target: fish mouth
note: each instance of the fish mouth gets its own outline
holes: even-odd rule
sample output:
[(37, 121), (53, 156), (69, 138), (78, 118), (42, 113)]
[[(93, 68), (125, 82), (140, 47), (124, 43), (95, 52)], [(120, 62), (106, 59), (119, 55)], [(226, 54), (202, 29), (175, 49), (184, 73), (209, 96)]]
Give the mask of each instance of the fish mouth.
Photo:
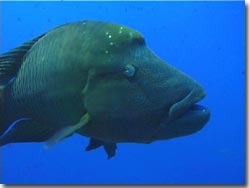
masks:
[(194, 117), (203, 116), (210, 116), (210, 110), (206, 107), (199, 104), (193, 104), (190, 108), (178, 117), (177, 116), (176, 120), (186, 119)]
[(210, 119), (210, 110), (206, 107), (201, 105), (195, 104), (194, 103), (191, 107), (178, 117), (174, 120), (170, 122), (162, 122), (160, 126), (160, 128), (153, 136), (151, 140), (152, 141), (160, 140), (164, 140), (178, 137), (190, 135), (195, 133), (202, 129)]
[(169, 110), (168, 117), (168, 121), (172, 121), (175, 120), (188, 116), (192, 114), (201, 112), (206, 111), (206, 107), (197, 104), (197, 103), (202, 100), (205, 96), (206, 95), (204, 89), (200, 86), (198, 84), (198, 86), (194, 88), (182, 99), (178, 101), (171, 106)]
[(167, 116), (161, 121), (159, 130), (154, 134), (151, 140), (152, 141), (160, 140), (164, 140), (193, 134), (202, 129), (210, 119), (210, 111), (207, 107), (197, 104), (199, 102), (205, 97), (205, 91), (200, 87), (196, 87), (189, 92), (183, 99), (177, 102), (171, 106)]
[(210, 116), (210, 109), (205, 106), (195, 103), (194, 103), (187, 109), (183, 112), (181, 113), (173, 119), (169, 119), (168, 117), (168, 120), (164, 122), (163, 120), (162, 125), (169, 125), (174, 122), (174, 123), (179, 122), (187, 122), (184, 124), (193, 124), (193, 122), (196, 122), (197, 125), (200, 126), (199, 124), (205, 124), (209, 120)]
[(203, 128), (210, 118), (210, 110), (206, 107), (198, 104), (194, 104), (184, 113), (173, 122), (171, 123), (170, 130), (172, 126), (173, 131), (174, 130), (178, 129), (179, 133), (181, 132), (182, 134), (187, 135), (192, 134), (198, 131)]

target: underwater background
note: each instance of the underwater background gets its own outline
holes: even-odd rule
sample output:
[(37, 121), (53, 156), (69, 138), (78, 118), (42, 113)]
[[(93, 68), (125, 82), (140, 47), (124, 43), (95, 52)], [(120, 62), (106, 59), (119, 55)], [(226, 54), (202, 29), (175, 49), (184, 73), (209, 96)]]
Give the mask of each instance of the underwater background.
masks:
[(61, 24), (79, 20), (97, 20), (113, 22), (128, 26), (141, 32), (145, 37), (147, 45), (159, 56), (172, 65), (183, 71), (199, 82), (206, 89), (207, 97), (199, 103), (211, 109), (211, 119), (202, 130), (192, 135), (164, 141), (160, 141), (149, 144), (118, 144), (117, 155), (108, 161), (103, 148), (87, 152), (85, 150), (89, 140), (76, 134), (48, 150), (44, 149), (44, 143), (9, 144), (1, 148), (1, 183), (6, 184), (245, 184), (245, 152), (245, 5), (244, 1), (204, 2), (166, 2), (162, 1), (156, 2), (71, 2), (61, 1), (59, 2), (1, 2), (1, 54)]

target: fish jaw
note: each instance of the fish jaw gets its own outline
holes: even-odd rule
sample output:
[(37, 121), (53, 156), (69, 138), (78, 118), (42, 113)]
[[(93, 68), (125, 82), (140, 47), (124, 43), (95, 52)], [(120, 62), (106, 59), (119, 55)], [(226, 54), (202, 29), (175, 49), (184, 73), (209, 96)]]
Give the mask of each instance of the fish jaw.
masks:
[(209, 121), (211, 112), (210, 111), (207, 107), (195, 104), (194, 104), (184, 113), (181, 116), (170, 122), (162, 122), (159, 127), (159, 128), (147, 142), (151, 142), (159, 140), (165, 140), (178, 137), (190, 135), (195, 133), (202, 129), (206, 124)]

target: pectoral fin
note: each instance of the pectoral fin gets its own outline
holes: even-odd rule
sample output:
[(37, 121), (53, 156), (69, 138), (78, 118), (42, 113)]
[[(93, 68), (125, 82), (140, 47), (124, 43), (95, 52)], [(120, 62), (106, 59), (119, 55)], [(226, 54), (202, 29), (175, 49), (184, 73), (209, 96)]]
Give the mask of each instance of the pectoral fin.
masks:
[(70, 136), (74, 134), (76, 131), (84, 126), (88, 123), (90, 118), (88, 113), (83, 116), (82, 117), (78, 123), (72, 126), (68, 126), (63, 128), (54, 134), (46, 143), (45, 147), (48, 148), (54, 145), (65, 138)]

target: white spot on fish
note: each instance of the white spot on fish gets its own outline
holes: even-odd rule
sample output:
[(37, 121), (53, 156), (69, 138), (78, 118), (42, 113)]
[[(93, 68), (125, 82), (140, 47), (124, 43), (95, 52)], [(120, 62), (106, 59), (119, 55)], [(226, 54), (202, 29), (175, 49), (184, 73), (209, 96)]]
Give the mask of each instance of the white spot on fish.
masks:
[(121, 34), (123, 29), (123, 27), (120, 27), (119, 34)]
[(110, 33), (108, 31), (104, 34), (108, 35)]
[(114, 42), (110, 42), (110, 45), (113, 46), (114, 44)]
[(112, 38), (111, 34), (110, 36), (109, 34), (108, 38)]
[(104, 52), (107, 54), (110, 52), (107, 50)]
[(129, 37), (132, 38), (133, 38), (133, 33), (131, 32), (129, 32)]

